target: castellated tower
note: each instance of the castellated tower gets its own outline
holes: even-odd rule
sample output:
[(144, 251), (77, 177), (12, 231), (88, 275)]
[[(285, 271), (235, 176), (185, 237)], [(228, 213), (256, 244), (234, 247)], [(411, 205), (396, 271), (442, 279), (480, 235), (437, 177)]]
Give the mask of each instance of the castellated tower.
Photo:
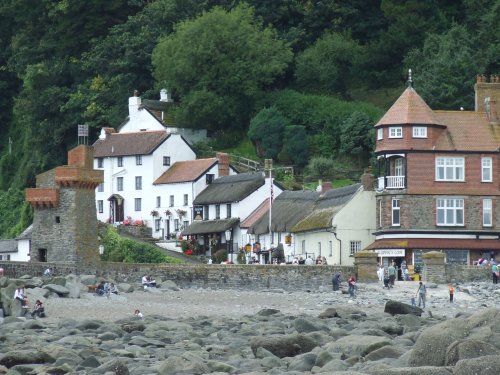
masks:
[(86, 145), (80, 145), (68, 152), (68, 165), (60, 166), (36, 176), (36, 188), (26, 189), (26, 199), (34, 209), (34, 216), (31, 249), (31, 261), (61, 263), (86, 264), (95, 264), (99, 261), (98, 238), (98, 227), (95, 203), (95, 189), (103, 180), (103, 171), (93, 169), (93, 148)]

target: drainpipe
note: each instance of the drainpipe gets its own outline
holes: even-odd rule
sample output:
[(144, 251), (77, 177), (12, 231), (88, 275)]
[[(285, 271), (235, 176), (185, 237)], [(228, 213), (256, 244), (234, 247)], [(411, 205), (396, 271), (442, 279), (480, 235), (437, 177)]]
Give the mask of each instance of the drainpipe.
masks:
[(335, 238), (339, 243), (339, 265), (341, 265), (342, 253), (342, 242), (337, 236), (336, 230), (336, 226), (334, 226), (333, 228), (332, 226), (331, 232), (334, 236)]

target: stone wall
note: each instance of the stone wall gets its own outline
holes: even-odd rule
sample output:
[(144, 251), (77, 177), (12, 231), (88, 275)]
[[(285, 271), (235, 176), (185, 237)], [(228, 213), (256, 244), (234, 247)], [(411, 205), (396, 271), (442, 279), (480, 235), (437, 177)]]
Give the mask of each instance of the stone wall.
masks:
[(448, 283), (462, 282), (467, 281), (488, 281), (492, 280), (492, 274), (491, 268), (487, 267), (469, 266), (463, 266), (448, 264), (450, 265), (445, 265), (445, 269), (446, 279)]

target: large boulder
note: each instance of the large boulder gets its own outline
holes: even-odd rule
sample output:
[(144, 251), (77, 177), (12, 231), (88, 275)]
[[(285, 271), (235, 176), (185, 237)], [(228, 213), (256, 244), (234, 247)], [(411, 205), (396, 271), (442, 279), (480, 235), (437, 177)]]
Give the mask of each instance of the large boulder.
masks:
[(309, 352), (317, 346), (316, 342), (308, 336), (303, 334), (293, 334), (289, 335), (279, 335), (267, 337), (259, 336), (252, 337), (250, 341), (250, 346), (255, 356), (257, 349), (261, 347), (269, 351), (280, 358), (289, 357), (293, 357), (297, 355)]
[(457, 362), (455, 366), (453, 374), (456, 375), (491, 375), (500, 373), (500, 355), (488, 355), (486, 356), (468, 359), (464, 359)]
[(336, 341), (326, 345), (327, 350), (337, 353), (343, 353), (350, 357), (353, 356), (364, 356), (373, 351), (387, 345), (391, 345), (392, 343), (390, 338), (378, 336), (358, 335), (349, 335), (340, 338)]
[(52, 292), (55, 293), (60, 296), (65, 296), (69, 295), (70, 291), (64, 286), (56, 284), (47, 284), (49, 285), (45, 285), (43, 288), (47, 289)]
[[(483, 341), (471, 339), (465, 339), (463, 340), (458, 340), (450, 344), (446, 350), (445, 365), (454, 366), (459, 360), (466, 359), (481, 357), (487, 355), (500, 355), (500, 350), (491, 344)], [(500, 374), (500, 368), (499, 371)]]
[[(451, 368), (442, 367), (426, 366), (416, 368), (408, 367), (387, 369), (383, 369), (375, 370), (370, 372), (371, 375), (455, 375)], [(474, 373), (470, 373), (466, 375), (473, 375), (471, 374), (477, 375)]]
[(389, 300), (386, 304), (384, 310), (384, 312), (388, 313), (392, 315), (410, 314), (418, 316), (421, 316), (423, 312), (421, 308), (400, 302), (399, 301)]

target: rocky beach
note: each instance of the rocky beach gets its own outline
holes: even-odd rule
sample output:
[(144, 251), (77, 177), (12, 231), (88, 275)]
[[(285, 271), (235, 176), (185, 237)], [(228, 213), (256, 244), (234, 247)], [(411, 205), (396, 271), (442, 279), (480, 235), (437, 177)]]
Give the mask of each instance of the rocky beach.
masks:
[[(447, 285), (427, 284), (427, 307), (423, 310), (408, 305), (419, 285), (414, 282), (397, 282), (392, 290), (383, 289), (381, 284), (359, 284), (357, 298), (351, 299), (345, 291), (335, 292), (328, 288), (306, 291), (289, 291), (277, 289), (241, 290), (181, 289), (171, 282), (162, 280), (159, 288), (142, 289), (141, 285), (117, 284), (121, 294), (109, 298), (95, 296), (87, 287), (98, 280), (93, 276), (69, 276), (45, 279), (26, 276), (19, 279), (0, 278), (1, 298), (6, 315), (0, 324), (0, 372), (11, 375), (26, 374), (263, 374), (406, 375), (495, 375), (500, 373), (500, 290), (492, 283), (482, 282), (455, 285), (455, 303), (449, 303)], [(12, 298), (17, 285), (25, 285), (30, 304), (38, 298), (44, 301), (47, 317), (39, 319), (19, 317), (20, 309)], [(132, 315), (137, 308), (144, 314), (142, 319)]]

